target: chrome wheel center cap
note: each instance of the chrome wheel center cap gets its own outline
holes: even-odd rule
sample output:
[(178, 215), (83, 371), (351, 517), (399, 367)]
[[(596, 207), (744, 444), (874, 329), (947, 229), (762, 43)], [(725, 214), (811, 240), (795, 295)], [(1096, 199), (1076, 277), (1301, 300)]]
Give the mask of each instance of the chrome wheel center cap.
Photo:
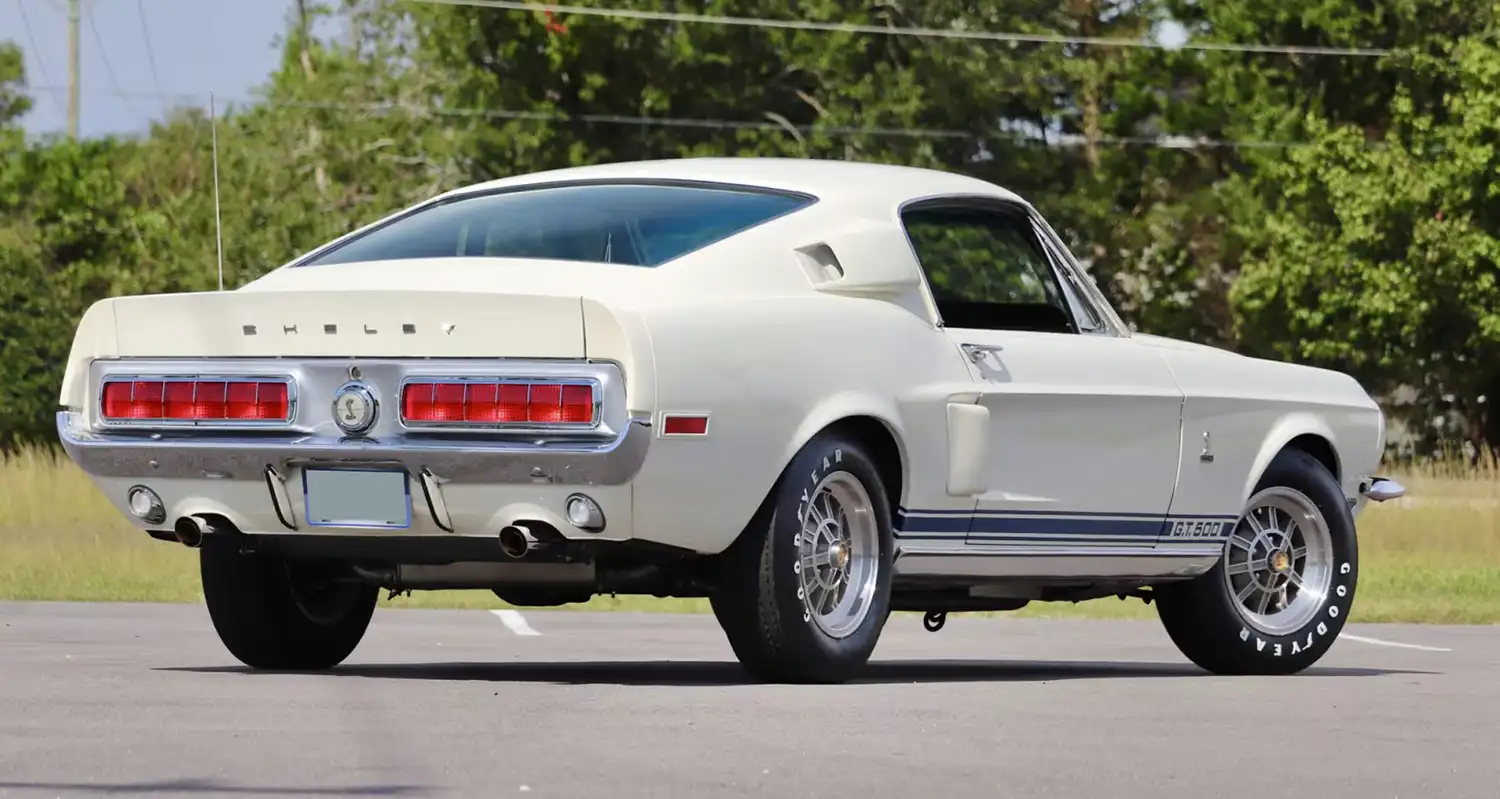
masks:
[(1270, 559), (1270, 564), (1271, 568), (1275, 573), (1280, 574), (1285, 573), (1290, 567), (1290, 559), (1285, 552), (1277, 552), (1272, 555)]
[(844, 543), (840, 542), (832, 546), (830, 550), (830, 558), (833, 564), (840, 570), (846, 569), (850, 558), (848, 548)]

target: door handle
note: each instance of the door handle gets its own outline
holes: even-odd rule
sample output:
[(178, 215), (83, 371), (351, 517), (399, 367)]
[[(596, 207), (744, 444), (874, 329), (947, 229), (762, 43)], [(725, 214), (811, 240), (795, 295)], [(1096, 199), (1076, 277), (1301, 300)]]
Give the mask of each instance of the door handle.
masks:
[(997, 354), (1003, 351), (1002, 347), (998, 345), (987, 345), (968, 343), (963, 343), (960, 346), (972, 362), (978, 364), (982, 359), (986, 353), (992, 352)]

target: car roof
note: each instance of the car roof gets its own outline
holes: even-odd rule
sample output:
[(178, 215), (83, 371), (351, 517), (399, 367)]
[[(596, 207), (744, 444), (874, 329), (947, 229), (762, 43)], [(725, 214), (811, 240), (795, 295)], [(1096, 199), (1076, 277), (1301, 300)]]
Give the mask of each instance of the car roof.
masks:
[(817, 159), (741, 157), (708, 157), (610, 163), (560, 169), (519, 175), (468, 186), (445, 193), (443, 197), (547, 183), (579, 181), (664, 180), (719, 182), (810, 194), (822, 200), (888, 201), (894, 205), (917, 198), (945, 195), (981, 195), (1030, 205), (1023, 198), (997, 185), (963, 175), (938, 170), (878, 163)]

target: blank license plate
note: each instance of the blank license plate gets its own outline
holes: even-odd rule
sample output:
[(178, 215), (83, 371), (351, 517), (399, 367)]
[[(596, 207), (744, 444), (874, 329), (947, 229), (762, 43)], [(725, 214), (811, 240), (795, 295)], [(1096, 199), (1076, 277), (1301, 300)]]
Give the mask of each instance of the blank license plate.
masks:
[(411, 507), (408, 478), (404, 471), (338, 469), (308, 469), (303, 471), (306, 515), (309, 524), (315, 526), (406, 528), (411, 526)]

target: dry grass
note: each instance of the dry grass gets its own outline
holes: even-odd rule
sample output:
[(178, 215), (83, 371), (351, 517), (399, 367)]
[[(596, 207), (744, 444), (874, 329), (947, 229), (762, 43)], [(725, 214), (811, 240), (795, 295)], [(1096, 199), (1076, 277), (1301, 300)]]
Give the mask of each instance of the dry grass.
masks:
[[(0, 458), (0, 599), (196, 602), (200, 600), (195, 554), (182, 547), (151, 540), (124, 522), (81, 472), (63, 457), (50, 451), (25, 451)], [(1500, 623), (1500, 471), (1492, 464), (1473, 469), (1431, 465), (1404, 470), (1394, 475), (1409, 487), (1407, 499), (1368, 509), (1360, 519), (1362, 574), (1352, 617), (1356, 621), (1397, 621), (1443, 623)], [(1019, 615), (1151, 618), (1155, 611), (1139, 602), (1107, 599), (1073, 605), (1038, 604), (1021, 611)], [(503, 608), (490, 592), (424, 592), (390, 601), (397, 606)], [(702, 601), (603, 597), (573, 608), (698, 611), (706, 609)]]

